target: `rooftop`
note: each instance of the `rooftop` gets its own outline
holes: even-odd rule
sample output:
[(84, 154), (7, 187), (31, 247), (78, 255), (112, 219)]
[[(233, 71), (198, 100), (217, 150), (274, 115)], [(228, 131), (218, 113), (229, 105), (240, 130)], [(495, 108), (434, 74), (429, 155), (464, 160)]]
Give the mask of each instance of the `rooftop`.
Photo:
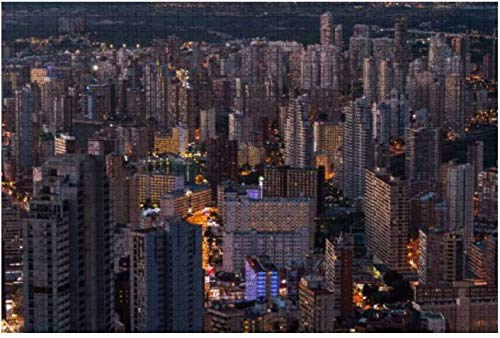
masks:
[(256, 272), (267, 271), (277, 271), (276, 267), (272, 262), (268, 255), (260, 255), (258, 256), (252, 256), (247, 258), (247, 261), (252, 267)]

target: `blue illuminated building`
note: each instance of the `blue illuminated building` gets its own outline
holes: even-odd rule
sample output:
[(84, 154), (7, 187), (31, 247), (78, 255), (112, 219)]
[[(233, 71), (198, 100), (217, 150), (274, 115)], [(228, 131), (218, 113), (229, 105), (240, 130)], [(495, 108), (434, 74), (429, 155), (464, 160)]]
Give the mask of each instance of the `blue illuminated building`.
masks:
[(260, 190), (256, 189), (248, 189), (247, 191), (247, 195), (250, 199), (257, 200), (261, 198)]
[(258, 300), (261, 301), (268, 299), (270, 297), (277, 297), (279, 288), (279, 277), (277, 268), (271, 261), (269, 257), (264, 255), (259, 256), (254, 256), (246, 258), (245, 267), (245, 279), (246, 283), (245, 300), (250, 301)]

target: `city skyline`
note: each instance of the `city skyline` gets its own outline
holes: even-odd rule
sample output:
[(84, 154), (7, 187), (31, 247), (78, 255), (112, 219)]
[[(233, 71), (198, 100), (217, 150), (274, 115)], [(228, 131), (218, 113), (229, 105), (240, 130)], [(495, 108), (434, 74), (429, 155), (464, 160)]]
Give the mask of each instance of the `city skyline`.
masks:
[(171, 2), (129, 3), (38, 3), (2, 2), (2, 332), (53, 333), (327, 333), (380, 332), (457, 333), (498, 332), (498, 86), (497, 3), (298, 2), (234, 3)]

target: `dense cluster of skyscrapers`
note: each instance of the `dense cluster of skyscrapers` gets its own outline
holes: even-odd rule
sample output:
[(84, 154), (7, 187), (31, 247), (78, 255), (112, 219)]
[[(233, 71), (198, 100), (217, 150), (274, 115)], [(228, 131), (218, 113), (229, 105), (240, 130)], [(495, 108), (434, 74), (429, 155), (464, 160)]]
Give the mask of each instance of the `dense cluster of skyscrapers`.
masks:
[[(335, 332), (364, 331), (497, 332), (497, 167), (486, 156), (482, 134), (490, 132), (497, 115), (471, 134), (470, 122), (496, 110), (496, 32), (478, 61), (469, 34), (437, 34), (417, 39), (425, 48), (417, 49), (403, 17), (396, 20), (390, 33), (362, 23), (346, 28), (328, 12), (319, 17), (320, 44), (304, 45), (296, 41), (236, 40), (219, 44), (181, 40), (174, 36), (153, 40), (151, 46), (117, 46), (92, 42), (77, 34), (85, 31), (84, 19), (60, 19), (61, 37), (33, 39), (21, 49), (9, 48), (3, 55), (2, 92), (2, 253), (4, 290), (3, 297), (4, 323), (13, 320), (6, 307), (6, 299), (17, 301), (13, 290), (22, 282), (22, 314), (24, 332)], [(445, 148), (456, 150), (459, 141), (466, 145), (464, 156), (444, 157)], [(360, 224), (347, 224), (348, 215), (363, 213)], [(395, 283), (382, 276), (396, 273), (401, 279)], [(411, 295), (398, 294), (404, 280)], [(378, 298), (370, 296), (367, 286), (374, 287)], [(380, 313), (368, 316), (366, 309)]]

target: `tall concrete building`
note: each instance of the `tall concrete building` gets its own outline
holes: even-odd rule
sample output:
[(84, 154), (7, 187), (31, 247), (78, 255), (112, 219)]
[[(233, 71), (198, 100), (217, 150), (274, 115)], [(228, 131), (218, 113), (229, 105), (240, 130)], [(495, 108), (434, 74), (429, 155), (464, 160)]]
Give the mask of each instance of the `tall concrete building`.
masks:
[(485, 262), (486, 270), (485, 279), (488, 284), (493, 285), (497, 285), (498, 281), (498, 233), (494, 233), (485, 237), (483, 240), (485, 253), (486, 263)]
[(446, 59), (451, 57), (453, 52), (448, 44), (447, 44), (445, 35), (442, 33), (438, 33), (430, 38), (429, 46), (428, 61), (428, 67), (431, 72), (440, 79), (443, 79), (446, 74)]
[(172, 108), (172, 106), (176, 100), (170, 93), (177, 88), (174, 86), (169, 86), (171, 76), (170, 75), (166, 64), (156, 63), (151, 62), (144, 65), (144, 71), (145, 101), (146, 105), (145, 109), (147, 118), (152, 118), (156, 121), (159, 131), (165, 132), (170, 128), (175, 126), (178, 118), (177, 110)]
[(465, 266), (465, 260), (464, 251), (465, 247), (464, 238), (461, 232), (451, 232), (445, 234), (444, 239), (444, 249), (442, 253), (443, 257), (443, 279), (444, 283), (450, 284), (464, 279), (466, 267)]
[(130, 200), (129, 205), (131, 211), (130, 218), (131, 223), (136, 227), (138, 224), (139, 216), (142, 210), (146, 207), (159, 207), (161, 197), (165, 194), (178, 190), (183, 189), (185, 181), (183, 176), (178, 176), (161, 173), (137, 173), (130, 179), (129, 184), (130, 189), (129, 196)]
[(116, 107), (115, 84), (104, 84), (91, 84), (86, 87), (81, 102), (81, 109), (85, 117), (92, 120), (104, 120), (110, 117), (115, 111)]
[(327, 46), (332, 45), (335, 43), (335, 39), (334, 28), (332, 21), (332, 16), (331, 12), (326, 12), (320, 16), (320, 42), (321, 46)]
[(292, 261), (301, 261), (313, 249), (315, 232), (314, 216), (315, 210), (314, 200), (309, 198), (274, 198), (252, 199), (246, 197), (230, 196), (225, 198), (224, 205), (224, 220), (225, 230), (223, 244), (223, 267), (226, 272), (238, 272), (244, 268), (244, 261), (248, 256), (257, 255), (267, 255), (278, 268), (283, 268), (291, 265)]
[(271, 167), (264, 169), (262, 192), (264, 197), (281, 198), (292, 198), (297, 197), (304, 198), (310, 198), (314, 200), (316, 204), (316, 210), (321, 211), (323, 201), (324, 179), (324, 170), (321, 168), (293, 168), (286, 166), (282, 166), (277, 168)]
[(35, 134), (34, 116), (39, 113), (40, 105), (40, 90), (36, 84), (28, 84), (15, 92), (15, 124), (16, 130), (15, 141), (16, 145), (15, 149), (16, 165), (18, 172), (26, 171), (30, 170), (34, 162), (33, 156), (34, 152), (33, 148), (35, 144), (36, 135)]
[(238, 309), (230, 304), (218, 304), (213, 307), (208, 308), (205, 315), (204, 320), (204, 333), (243, 333), (244, 325), (244, 310)]
[(202, 331), (203, 309), (203, 281), (202, 258), (201, 227), (187, 223), (177, 218), (165, 218), (151, 227), (136, 229), (130, 234), (131, 261), (130, 270), (130, 308), (131, 332), (173, 332), (182, 333)]
[(333, 332), (335, 326), (334, 305), (334, 294), (327, 289), (325, 281), (320, 276), (307, 276), (302, 278), (299, 284), (299, 305), (298, 309), (299, 319), (299, 332), (320, 333), (329, 333)]
[(497, 168), (491, 168), (481, 172), (478, 177), (478, 186), (479, 208), (477, 217), (480, 222), (488, 223), (490, 230), (494, 231), (497, 229), (498, 215), (498, 172)]
[(369, 38), (370, 36), (370, 29), (369, 25), (363, 24), (355, 24), (353, 27), (353, 36), (356, 37), (364, 37)]
[(404, 137), (404, 133), (407, 128), (409, 128), (410, 115), (409, 112), (410, 112), (407, 101), (406, 97), (403, 95), (399, 95), (396, 89), (392, 88), (390, 96), (390, 101), (389, 99), (391, 110), (391, 137), (396, 138), (400, 138)]
[(483, 141), (475, 140), (467, 143), (467, 162), (473, 166), (474, 172), (474, 188), (477, 192), (478, 184), (478, 179), (479, 175), (484, 169), (484, 145)]
[(225, 137), (217, 137), (208, 140), (207, 147), (207, 177), (212, 187), (216, 187), (216, 185), (227, 179), (234, 181), (237, 181), (238, 177), (238, 142), (229, 140)]
[(471, 64), (470, 41), (469, 37), (466, 35), (460, 35), (452, 38), (451, 43), (454, 54), (460, 58), (462, 71), (461, 72), (462, 76), (466, 76), (470, 75), (472, 69)]
[(313, 134), (312, 127), (308, 114), (309, 112), (308, 95), (303, 95), (299, 97), (291, 100), (285, 124), (285, 133), (284, 137), (285, 151), (284, 156), (285, 164), (293, 167), (304, 168), (310, 166), (312, 162)]
[(307, 48), (303, 48), (301, 52), (300, 64), (301, 68), (300, 75), (300, 87), (305, 90), (309, 90), (320, 87), (321, 83), (321, 45), (308, 45)]
[(341, 68), (339, 56), (339, 51), (336, 47), (332, 45), (322, 46), (320, 52), (320, 88), (325, 89), (330, 89), (334, 90), (334, 92), (339, 90), (340, 84), (340, 72)]
[(349, 83), (352, 88), (355, 83), (362, 81), (363, 73), (363, 63), (365, 58), (369, 58), (371, 54), (371, 41), (368, 37), (360, 36), (351, 36), (349, 40), (349, 52), (348, 50), (349, 58), (349, 66), (348, 70), (349, 76)]
[(465, 93), (463, 80), (458, 74), (453, 74), (446, 77), (445, 82), (445, 94), (444, 117), (444, 127), (460, 136), (464, 135), (465, 118), (464, 113)]
[(391, 106), (386, 102), (380, 102), (380, 103), (372, 105), (372, 139), (375, 144), (383, 146), (388, 146), (391, 138), (392, 117), (391, 114)]
[(394, 39), (386, 37), (376, 38), (372, 39), (372, 53), (376, 64), (378, 64), (384, 60), (394, 60)]
[(242, 79), (245, 83), (256, 84), (258, 80), (258, 70), (259, 64), (258, 60), (259, 54), (259, 50), (258, 45), (252, 43), (252, 44), (241, 49), (241, 58), (242, 62), (241, 67)]
[(3, 247), (2, 250), (2, 260), (4, 261), (5, 267), (8, 271), (12, 268), (16, 269), (16, 265), (22, 262), (22, 248), (21, 225), (21, 212), (19, 207), (12, 202), (12, 198), (7, 194), (2, 192), (2, 220), (1, 218)]
[(35, 179), (33, 198), (30, 202), (29, 217), (23, 221), (24, 277), (24, 304), (25, 332), (112, 332), (114, 328), (114, 299), (112, 240), (108, 181), (106, 177), (104, 158), (87, 155), (66, 155), (50, 158), (40, 169), (41, 174)]
[(420, 253), (419, 258), (418, 271), (419, 281), (422, 285), (437, 286), (442, 282), (443, 278), (442, 268), (443, 262), (443, 246), (444, 232), (439, 228), (422, 227), (419, 231), (419, 247)]
[(329, 291), (333, 292), (334, 296), (334, 313), (336, 317), (340, 316), (344, 318), (349, 318), (353, 316), (353, 298), (352, 259), (352, 238), (348, 235), (341, 234), (338, 238), (326, 239), (324, 265), (325, 263), (326, 286)]
[(169, 133), (154, 133), (153, 144), (154, 149), (157, 154), (171, 153), (183, 155), (186, 153), (188, 146), (188, 129), (182, 126), (178, 126), (170, 129)]
[(343, 149), (343, 162), (344, 166), (343, 173), (343, 190), (346, 197), (353, 199), (363, 198), (365, 182), (364, 170), (372, 168), (373, 156), (372, 143), (371, 139), (372, 133), (372, 124), (370, 107), (366, 98), (358, 98), (349, 105), (344, 111), (345, 115)]
[(228, 124), (229, 132), (228, 137), (230, 141), (236, 141), (240, 142), (244, 141), (243, 135), (243, 114), (241, 111), (237, 111), (229, 114), (229, 120)]
[(269, 43), (269, 48), (266, 54), (267, 73), (266, 77), (271, 80), (272, 92), (277, 98), (282, 94), (285, 87), (288, 87), (289, 82), (288, 75), (286, 70), (287, 62), (288, 50), (288, 46), (284, 43), (276, 42), (278, 43)]
[(375, 169), (375, 171), (365, 170), (365, 176), (366, 182), (364, 208), (366, 232), (366, 240), (369, 251), (373, 254), (375, 260), (380, 261), (389, 268), (402, 272), (410, 270), (407, 261), (407, 246), (409, 238), (408, 230), (409, 222), (409, 207), (407, 183), (391, 176), (387, 174), (381, 169)]
[(460, 232), (446, 232), (441, 229), (436, 227), (424, 228), (419, 230), (419, 243), (420, 251), (418, 269), (419, 281), (422, 285), (438, 287), (445, 285), (451, 285), (456, 282), (461, 281), (465, 278), (466, 270), (463, 241), (463, 237)]
[(464, 246), (465, 250), (473, 239), (474, 232), (473, 211), (474, 184), (473, 173), (473, 167), (469, 164), (462, 164), (460, 165), (454, 165), (448, 168), (447, 175), (447, 186), (446, 191), (448, 210), (448, 222), (451, 229), (458, 230), (462, 229), (463, 233)]
[(390, 60), (383, 60), (379, 62), (378, 67), (376, 87), (376, 94), (379, 102), (388, 98), (390, 98), (391, 90), (394, 88), (393, 83), (394, 77), (394, 73), (393, 66)]
[(462, 282), (442, 288), (436, 288), (432, 286), (428, 286), (420, 285), (415, 288), (414, 296), (414, 300), (422, 310), (426, 311), (441, 312), (446, 319), (447, 327), (447, 332), (469, 333), (490, 332), (497, 332), (498, 328), (498, 289), (496, 285), (487, 286), (483, 285), (472, 285), (469, 283)]
[(125, 170), (124, 161), (123, 157), (118, 155), (111, 154), (106, 157), (106, 173), (109, 180), (109, 184), (112, 221), (114, 223), (123, 224), (128, 224), (130, 220), (130, 200), (129, 192), (131, 191), (129, 188), (129, 179)]
[(447, 231), (449, 230), (448, 217), (448, 210), (445, 201), (441, 200), (436, 192), (425, 192), (415, 196), (410, 199), (410, 229), (415, 230), (428, 227), (437, 227)]
[[(65, 240), (70, 231), (69, 225), (70, 221), (69, 208), (63, 200), (47, 201), (37, 201), (36, 196), (31, 202), (30, 218), (26, 226), (26, 231), (31, 227), (32, 231), (27, 233), (24, 240), (25, 252), (24, 298), (25, 302), (25, 321), (24, 328), (25, 332), (71, 332), (76, 323), (71, 322), (72, 310), (85, 314), (84, 306), (80, 309), (75, 307), (71, 308), (71, 296), (78, 297), (70, 289), (69, 281), (60, 280), (57, 275), (64, 275), (68, 276), (71, 269), (69, 241)], [(35, 276), (35, 266), (28, 263), (30, 259), (36, 263), (36, 269), (47, 270), (46, 276)], [(48, 246), (49, 241), (57, 244), (57, 253), (52, 253), (52, 245)], [(51, 268), (53, 263), (57, 261), (58, 255), (63, 257), (59, 262), (56, 269)], [(48, 292), (44, 293), (40, 292), (44, 287)], [(43, 242), (48, 248), (40, 247)], [(66, 232), (65, 236), (57, 235)], [(55, 304), (49, 307), (48, 303)], [(43, 231), (48, 234), (43, 236)], [(72, 276), (74, 280), (78, 276)], [(33, 244), (30, 246), (30, 239)], [(32, 254), (29, 252), (33, 248)]]
[(445, 119), (445, 111), (444, 113), (445, 105), (445, 97), (446, 97), (444, 81), (434, 81), (430, 83), (429, 90), (429, 100), (428, 102), (431, 119), (431, 125), (435, 127), (443, 127)]
[(339, 25), (336, 25), (334, 29), (334, 43), (337, 48), (341, 51), (342, 51), (343, 47), (343, 27), (340, 23)]
[(374, 58), (370, 57), (363, 60), (363, 94), (366, 99), (369, 106), (371, 106), (372, 103), (377, 102), (377, 70)]
[[(326, 155), (325, 176), (327, 178), (333, 178), (338, 181), (341, 181), (343, 166), (342, 161), (343, 132), (344, 128), (342, 122), (332, 123), (333, 122), (316, 121), (313, 126), (313, 150), (316, 156)], [(318, 163), (316, 165), (318, 168)]]
[(211, 204), (212, 198), (210, 186), (206, 185), (189, 185), (182, 189), (174, 191), (163, 195), (160, 202), (161, 215), (168, 216), (172, 216), (176, 215), (184, 219), (192, 214), (203, 210), (203, 209)]
[(206, 142), (207, 140), (216, 136), (216, 112), (214, 107), (210, 109), (200, 111), (200, 121), (201, 141)]
[(313, 151), (316, 152), (325, 152), (333, 158), (334, 154), (341, 149), (342, 145), (343, 137), (343, 126), (341, 122), (335, 123), (331, 122), (317, 121), (313, 125), (313, 138), (314, 142)]
[(394, 23), (394, 56), (395, 62), (399, 63), (399, 64), (403, 65), (406, 60), (407, 54), (407, 39), (406, 20), (403, 18), (397, 18)]
[(423, 192), (434, 192), (438, 191), (439, 177), (439, 168), (441, 161), (441, 139), (440, 130), (436, 128), (411, 128), (407, 131), (405, 159), (405, 175), (409, 185), (410, 197)]
[(485, 236), (483, 240), (474, 243), (470, 245), (469, 250), (468, 265), (471, 272), (475, 275), (479, 282), (484, 282), (490, 285), (496, 285), (498, 278), (498, 236), (496, 232), (495, 234)]

